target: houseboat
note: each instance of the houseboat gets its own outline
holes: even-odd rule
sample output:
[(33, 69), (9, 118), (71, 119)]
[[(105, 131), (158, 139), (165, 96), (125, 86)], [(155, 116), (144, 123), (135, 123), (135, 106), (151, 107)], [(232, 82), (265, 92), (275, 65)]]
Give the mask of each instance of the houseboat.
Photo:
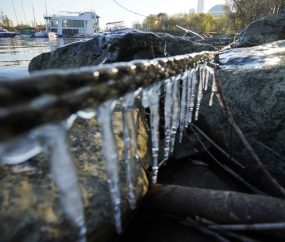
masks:
[(93, 10), (89, 11), (75, 12), (70, 12), (62, 11), (58, 14), (48, 15), (43, 15), (46, 22), (46, 33), (48, 37), (50, 32), (54, 34), (52, 35), (56, 35), (59, 37), (66, 37), (70, 36), (77, 37), (86, 37), (92, 35), (95, 31), (96, 33), (99, 26), (99, 17)]
[(10, 37), (14, 37), (18, 34), (14, 32), (10, 32), (5, 29), (4, 29), (0, 27), (0, 38), (3, 37), (1, 38), (6, 37), (10, 38), (8, 37), (12, 38)]

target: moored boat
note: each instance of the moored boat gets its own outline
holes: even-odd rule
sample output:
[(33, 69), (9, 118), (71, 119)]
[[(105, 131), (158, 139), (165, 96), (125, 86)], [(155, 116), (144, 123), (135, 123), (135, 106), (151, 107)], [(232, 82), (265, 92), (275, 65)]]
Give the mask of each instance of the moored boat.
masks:
[(11, 37), (9, 38), (14, 37), (18, 34), (14, 32), (10, 32), (5, 29), (1, 28), (0, 29), (0, 38), (7, 37), (5, 38), (9, 37), (7, 38)]

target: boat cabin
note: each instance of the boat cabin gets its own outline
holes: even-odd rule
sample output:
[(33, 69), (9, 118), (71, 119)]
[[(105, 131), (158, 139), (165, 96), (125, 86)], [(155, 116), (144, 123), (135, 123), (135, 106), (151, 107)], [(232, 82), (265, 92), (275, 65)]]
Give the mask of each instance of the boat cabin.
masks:
[(94, 31), (96, 33), (99, 26), (99, 16), (93, 11), (71, 12), (62, 11), (58, 14), (48, 15), (44, 15), (44, 19), (46, 20), (46, 33), (52, 32), (60, 36), (75, 36), (73, 35), (82, 36), (86, 36), (93, 35)]

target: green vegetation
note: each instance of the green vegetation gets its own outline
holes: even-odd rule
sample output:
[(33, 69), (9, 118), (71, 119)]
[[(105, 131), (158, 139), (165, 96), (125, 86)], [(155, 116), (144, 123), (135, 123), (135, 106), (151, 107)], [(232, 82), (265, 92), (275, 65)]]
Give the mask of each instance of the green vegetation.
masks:
[(209, 34), (209, 32), (216, 32), (222, 34), (229, 32), (231, 29), (229, 23), (229, 18), (225, 15), (221, 14), (217, 19), (211, 14), (202, 13), (198, 14), (193, 13), (189, 14), (185, 13), (181, 13), (170, 16), (165, 13), (160, 13), (156, 15), (151, 13), (143, 22), (143, 29), (148, 29), (152, 31), (159, 32), (164, 32), (168, 33), (182, 35), (180, 34), (185, 32), (180, 30), (175, 26), (177, 25), (181, 26), (185, 28), (190, 29), (198, 33), (202, 34)]

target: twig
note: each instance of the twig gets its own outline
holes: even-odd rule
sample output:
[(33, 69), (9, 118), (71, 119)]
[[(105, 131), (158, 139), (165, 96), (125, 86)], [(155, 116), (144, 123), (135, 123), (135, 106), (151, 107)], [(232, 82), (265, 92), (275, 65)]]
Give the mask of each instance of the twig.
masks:
[(224, 242), (231, 242), (220, 235), (212, 231), (207, 228), (200, 225), (193, 219), (190, 217), (186, 217), (186, 219), (185, 223), (181, 223), (187, 226), (193, 227), (194, 228), (207, 235), (211, 237), (217, 241)]
[(246, 236), (231, 232), (227, 231), (217, 231), (218, 233), (231, 238), (235, 240), (233, 241), (248, 242), (260, 242), (257, 240), (253, 239), (246, 237)]
[(231, 164), (231, 161), (233, 160), (232, 157), (232, 134), (233, 128), (234, 127), (230, 126), (229, 137), (229, 168)]
[(242, 231), (256, 231), (275, 230), (284, 230), (285, 228), (285, 223), (266, 223), (262, 224), (248, 224), (222, 225), (210, 225), (206, 228), (208, 228), (212, 230), (223, 230)]
[[(230, 158), (230, 155), (227, 153), (220, 147), (211, 139), (202, 131), (195, 125), (191, 123), (192, 126), (205, 138), (214, 146), (223, 154), (228, 158)], [(232, 157), (232, 161), (236, 164), (243, 169), (245, 169), (245, 167), (243, 165), (233, 158)]]
[(153, 41), (151, 41), (151, 42), (151, 47), (153, 58), (154, 60), (155, 58), (154, 50)]
[(158, 168), (159, 168), (169, 159), (165, 159), (163, 160), (159, 163)]
[(214, 67), (214, 71), (216, 86), (216, 94), (225, 114), (226, 114), (227, 117), (229, 122), (233, 127), (245, 146), (249, 151), (254, 159), (255, 159), (257, 163), (273, 185), (278, 188), (278, 189), (284, 197), (285, 195), (285, 189), (272, 177), (270, 173), (265, 167), (254, 150), (245, 137), (235, 122), (228, 107), (220, 85), (218, 71), (217, 72), (218, 66), (210, 63), (206, 64), (211, 67)]
[(226, 165), (222, 164), (211, 154), (203, 143), (198, 136), (192, 126), (193, 124), (189, 123), (191, 124), (190, 126), (193, 132), (198, 140), (204, 148), (205, 150), (219, 166), (224, 170), (228, 172), (233, 176), (247, 187), (252, 191), (258, 194), (261, 194), (267, 196), (269, 195), (259, 190), (250, 184), (241, 177), (228, 167)]

